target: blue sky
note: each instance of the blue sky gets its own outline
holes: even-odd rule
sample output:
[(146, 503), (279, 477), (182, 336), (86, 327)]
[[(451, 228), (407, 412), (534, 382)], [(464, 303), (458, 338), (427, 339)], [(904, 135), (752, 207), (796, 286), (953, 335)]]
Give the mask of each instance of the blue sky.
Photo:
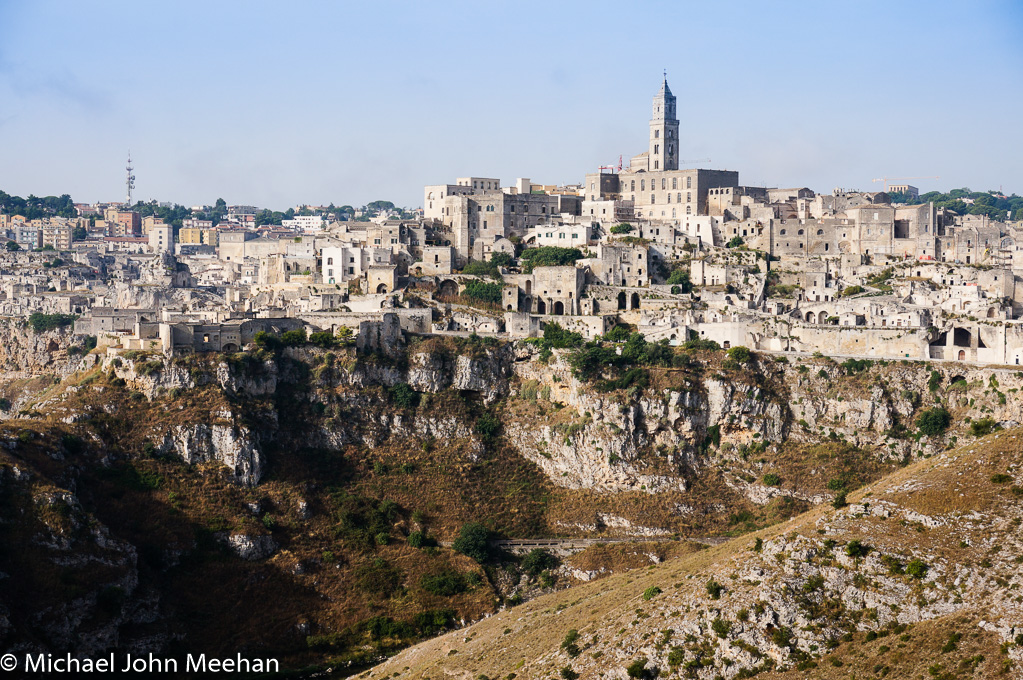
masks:
[(599, 2), (190, 2), (68, 2), (0, 0), (0, 189), (19, 195), (70, 193), (77, 201), (122, 200), (125, 154), (130, 147), (138, 175), (136, 197), (194, 204), (223, 199), (281, 209), (300, 203), (363, 204), (376, 198), (420, 206), (423, 185), (474, 175), (552, 183), (578, 182), (596, 167), (645, 150), (651, 101), (664, 69), (678, 102), (683, 159), (712, 158), (705, 166), (738, 170), (743, 184), (870, 189), (875, 176), (941, 176), (911, 181), (924, 190), (961, 187), (1023, 192), (1023, 3), (1018, 0), (959, 2)]

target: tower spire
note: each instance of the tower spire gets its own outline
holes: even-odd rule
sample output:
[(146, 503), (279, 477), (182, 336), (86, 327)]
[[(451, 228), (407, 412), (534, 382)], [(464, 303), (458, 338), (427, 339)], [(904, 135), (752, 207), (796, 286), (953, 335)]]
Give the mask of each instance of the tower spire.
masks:
[(126, 184), (127, 194), (126, 199), (128, 207), (130, 208), (132, 204), (132, 197), (135, 181), (135, 177), (133, 173), (133, 168), (129, 148), (126, 169)]

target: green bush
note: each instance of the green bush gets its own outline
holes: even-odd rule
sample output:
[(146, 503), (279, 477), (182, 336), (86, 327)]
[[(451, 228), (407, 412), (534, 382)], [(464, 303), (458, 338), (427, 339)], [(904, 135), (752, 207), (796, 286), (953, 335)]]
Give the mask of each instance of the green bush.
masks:
[(494, 415), (486, 411), (477, 418), (474, 428), (475, 432), (479, 435), (486, 441), (492, 440), (497, 434), (500, 428), (500, 423)]
[(782, 480), (781, 480), (780, 476), (774, 473), (768, 473), (763, 476), (763, 483), (768, 486), (779, 486)]
[(906, 565), (906, 573), (917, 579), (923, 579), (926, 575), (929, 569), (928, 565), (920, 559), (913, 559)]
[(728, 358), (733, 360), (741, 364), (746, 363), (752, 358), (753, 354), (750, 349), (744, 346), (738, 346), (728, 349), (727, 354)]
[(392, 403), (400, 408), (414, 408), (418, 406), (420, 399), (420, 394), (416, 392), (406, 383), (398, 383), (387, 389)]
[(282, 344), (286, 346), (301, 346), (306, 344), (308, 340), (306, 331), (303, 327), (302, 329), (287, 331), (281, 334), (280, 339)]
[(679, 288), (679, 293), (691, 293), (693, 289), (690, 273), (686, 270), (676, 269), (671, 272), (666, 282), (669, 285), (677, 285)]
[(646, 668), (647, 658), (641, 658), (632, 662), (626, 669), (628, 677), (633, 678), (645, 678), (647, 673)]
[(464, 554), (478, 562), (483, 563), (491, 557), (491, 549), (489, 544), (490, 532), (485, 526), (477, 522), (471, 522), (462, 526), (458, 536), (452, 546), (455, 551)]
[(621, 223), (610, 228), (610, 233), (618, 235), (619, 234), (626, 234), (630, 233), (633, 229), (632, 225), (627, 223)]
[(498, 266), (493, 260), (485, 261), (473, 260), (466, 265), (462, 270), (462, 274), (469, 275), (499, 278), (500, 274)]
[(520, 256), (523, 266), (524, 273), (531, 273), (535, 267), (544, 266), (564, 266), (571, 265), (584, 257), (582, 251), (577, 248), (568, 248), (552, 246), (544, 246), (536, 248), (530, 248), (523, 251)]
[(561, 649), (565, 650), (570, 657), (576, 657), (580, 652), (580, 650), (576, 643), (579, 637), (578, 630), (576, 629), (570, 629), (566, 634), (561, 644)]
[(840, 509), (846, 507), (848, 504), (847, 499), (847, 495), (846, 491), (842, 490), (837, 492), (833, 500), (832, 505), (835, 509)]
[(77, 316), (68, 314), (46, 314), (35, 312), (29, 316), (28, 323), (35, 333), (39, 333), (71, 325), (77, 318)]
[(329, 331), (323, 331), (319, 332), (315, 332), (309, 335), (309, 341), (314, 344), (327, 349), (335, 347), (339, 344), (339, 340)]
[(583, 336), (579, 333), (566, 330), (559, 323), (553, 322), (548, 324), (544, 327), (543, 336), (544, 341), (552, 348), (571, 348), (580, 347), (583, 343)]
[(470, 300), (483, 303), (500, 304), (502, 300), (503, 285), (498, 283), (490, 283), (478, 280), (468, 280), (465, 285), (462, 296)]
[(744, 241), (741, 236), (736, 235), (730, 240), (726, 244), (726, 248), (736, 248), (744, 245)]
[(564, 680), (576, 680), (580, 677), (579, 673), (575, 672), (570, 666), (566, 666), (560, 669), (560, 677)]
[(857, 558), (866, 556), (870, 550), (869, 546), (868, 546), (857, 539), (853, 539), (846, 544), (845, 549), (846, 556)]
[(976, 437), (981, 437), (990, 434), (998, 429), (1001, 429), (997, 422), (992, 418), (986, 417), (972, 421), (970, 426), (972, 434)]
[(274, 334), (263, 331), (259, 331), (254, 335), (253, 342), (258, 348), (270, 351), (278, 351), (283, 345), (280, 338)]
[(917, 418), (916, 424), (922, 434), (929, 436), (936, 436), (940, 435), (948, 428), (951, 423), (951, 415), (948, 410), (941, 406), (939, 406), (923, 411)]
[(717, 637), (722, 639), (726, 638), (731, 629), (731, 623), (720, 617), (716, 617), (712, 623), (711, 627)]
[(643, 593), (643, 600), (648, 601), (654, 597), (662, 593), (662, 591), (659, 587), (655, 586), (651, 586), (646, 589)]
[(1012, 476), (1007, 474), (1002, 473), (998, 473), (991, 476), (990, 481), (995, 484), (1004, 484), (1013, 481)]
[(524, 571), (534, 577), (546, 570), (556, 568), (560, 562), (556, 556), (545, 550), (540, 548), (535, 548), (522, 558), (521, 565)]
[(859, 285), (854, 285), (846, 287), (842, 292), (841, 296), (846, 297), (859, 294), (864, 292), (864, 288)]
[(464, 592), (467, 588), (467, 583), (465, 577), (459, 572), (452, 570), (447, 570), (433, 575), (424, 575), (421, 579), (421, 584), (424, 590), (434, 595), (449, 597)]
[(723, 586), (715, 580), (711, 579), (706, 584), (706, 590), (711, 599), (716, 600), (720, 599), (721, 594), (724, 590)]
[(414, 531), (409, 534), (407, 541), (409, 546), (413, 548), (422, 548), (425, 541), (425, 534), (421, 531)]

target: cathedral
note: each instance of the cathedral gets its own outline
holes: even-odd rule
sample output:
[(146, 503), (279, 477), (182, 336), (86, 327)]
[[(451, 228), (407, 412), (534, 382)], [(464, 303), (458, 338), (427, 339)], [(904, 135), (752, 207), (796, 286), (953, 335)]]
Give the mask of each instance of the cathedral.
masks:
[(680, 142), (676, 98), (672, 93), (665, 78), (660, 89), (653, 99), (651, 119), (649, 123), (649, 149), (631, 158), (629, 168), (616, 172), (587, 173), (585, 183), (585, 201), (615, 200), (631, 203), (636, 218), (652, 220), (680, 221), (687, 215), (708, 215), (708, 196), (713, 189), (738, 187), (738, 172), (701, 169), (679, 169)]

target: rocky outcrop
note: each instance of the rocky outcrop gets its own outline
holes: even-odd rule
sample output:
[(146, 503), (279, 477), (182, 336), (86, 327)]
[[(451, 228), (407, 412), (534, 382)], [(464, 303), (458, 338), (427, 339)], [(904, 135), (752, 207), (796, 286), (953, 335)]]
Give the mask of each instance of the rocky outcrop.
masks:
[(193, 465), (212, 462), (222, 464), (230, 470), (232, 479), (242, 485), (253, 486), (259, 483), (266, 469), (266, 460), (255, 443), (253, 434), (245, 427), (237, 424), (196, 424), (176, 426), (165, 435), (159, 450), (163, 453), (176, 455), (186, 462)]

